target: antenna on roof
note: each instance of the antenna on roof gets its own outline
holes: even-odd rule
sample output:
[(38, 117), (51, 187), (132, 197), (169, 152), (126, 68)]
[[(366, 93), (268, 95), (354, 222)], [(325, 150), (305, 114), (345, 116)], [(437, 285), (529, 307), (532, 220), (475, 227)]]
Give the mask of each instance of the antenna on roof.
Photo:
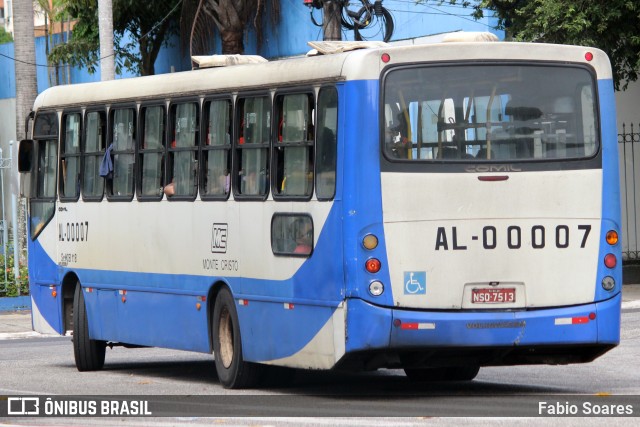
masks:
[(366, 49), (386, 47), (389, 46), (386, 42), (378, 41), (310, 41), (306, 43), (314, 49), (307, 53), (307, 56), (335, 54), (358, 49)]

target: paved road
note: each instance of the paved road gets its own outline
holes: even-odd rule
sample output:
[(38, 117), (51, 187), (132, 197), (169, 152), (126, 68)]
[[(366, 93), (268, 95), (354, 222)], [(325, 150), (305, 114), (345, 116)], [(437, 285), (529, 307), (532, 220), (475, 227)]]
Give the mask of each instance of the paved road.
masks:
[[(375, 373), (349, 374), (299, 371), (291, 385), (278, 385), (260, 390), (230, 391), (222, 388), (217, 380), (210, 355), (159, 349), (108, 349), (105, 370), (82, 374), (74, 368), (70, 337), (19, 338), (29, 318), (28, 313), (0, 314), (0, 331), (15, 328), (0, 340), (0, 395), (41, 395), (48, 396), (71, 395), (125, 395), (143, 398), (167, 410), (175, 407), (176, 399), (166, 396), (178, 396), (189, 399), (178, 406), (182, 410), (188, 408), (187, 414), (165, 418), (127, 418), (126, 423), (133, 425), (280, 425), (284, 426), (303, 425), (321, 426), (336, 425), (390, 425), (409, 426), (429, 424), (452, 426), (505, 424), (519, 426), (531, 422), (517, 418), (494, 418), (517, 414), (534, 416), (540, 398), (585, 399), (619, 403), (626, 396), (630, 397), (636, 415), (640, 414), (640, 371), (637, 367), (640, 351), (640, 304), (627, 293), (622, 319), (622, 344), (594, 362), (586, 365), (483, 368), (473, 383), (443, 383), (415, 385), (398, 371), (380, 371)], [(9, 421), (16, 425), (114, 425), (115, 418), (14, 418)], [(536, 418), (535, 425), (610, 425), (612, 421), (604, 418), (559, 419), (554, 418)], [(637, 418), (616, 420), (617, 425), (637, 425)], [(448, 417), (482, 415), (491, 419)], [(332, 419), (320, 416), (332, 413)], [(403, 416), (390, 418), (390, 414)]]

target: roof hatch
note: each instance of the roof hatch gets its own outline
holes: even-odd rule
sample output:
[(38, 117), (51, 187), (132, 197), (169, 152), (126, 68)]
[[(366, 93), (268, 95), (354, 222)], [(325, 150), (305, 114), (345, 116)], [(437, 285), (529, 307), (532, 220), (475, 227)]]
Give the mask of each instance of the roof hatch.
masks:
[(232, 55), (221, 55), (199, 56), (192, 56), (192, 63), (195, 64), (194, 69), (198, 69), (218, 67), (223, 67), (236, 65), (261, 63), (268, 62), (266, 59), (258, 55), (243, 55), (236, 54)]

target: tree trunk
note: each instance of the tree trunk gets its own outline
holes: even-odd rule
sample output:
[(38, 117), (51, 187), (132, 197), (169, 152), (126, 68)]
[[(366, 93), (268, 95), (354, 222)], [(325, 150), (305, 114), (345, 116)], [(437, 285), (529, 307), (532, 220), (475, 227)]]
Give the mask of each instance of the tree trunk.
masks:
[(112, 80), (115, 78), (115, 58), (113, 38), (113, 17), (112, 0), (98, 0), (99, 38), (100, 36), (100, 61), (101, 81)]
[[(71, 36), (71, 18), (69, 15), (67, 19), (66, 41), (67, 42), (70, 40)], [(70, 66), (67, 62), (65, 65), (66, 69), (66, 84), (71, 84), (71, 73)]]
[(157, 52), (154, 56), (153, 51), (149, 52), (149, 44), (147, 39), (139, 40), (141, 56), (141, 67), (140, 72), (142, 76), (150, 75), (154, 75), (155, 73), (154, 63), (157, 56)]
[(226, 31), (221, 31), (222, 54), (244, 54), (243, 34), (242, 30), (230, 30)]
[(37, 93), (35, 42), (33, 19), (33, 4), (29, 1), (13, 1), (14, 25), (15, 67), (16, 89), (16, 130), (17, 140), (25, 139), (27, 136), (25, 130), (25, 124), (26, 118), (32, 110)]

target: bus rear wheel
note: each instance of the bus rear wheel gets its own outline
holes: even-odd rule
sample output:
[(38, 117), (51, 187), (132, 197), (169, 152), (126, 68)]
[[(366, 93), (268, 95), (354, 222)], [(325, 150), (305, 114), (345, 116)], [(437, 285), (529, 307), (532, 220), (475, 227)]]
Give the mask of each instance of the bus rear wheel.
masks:
[(479, 373), (480, 367), (472, 365), (470, 366), (463, 366), (447, 367), (447, 380), (452, 381), (470, 381), (474, 379)]
[(78, 371), (88, 371), (99, 370), (103, 368), (104, 364), (106, 349), (106, 341), (92, 340), (89, 335), (87, 314), (84, 297), (80, 283), (78, 282), (75, 288), (73, 303), (73, 343), (75, 363)]
[(237, 312), (234, 299), (228, 289), (224, 288), (219, 293), (216, 299), (213, 312), (212, 325), (214, 358), (217, 374), (220, 382), (225, 388), (234, 389), (247, 388), (257, 385), (261, 378), (261, 365), (243, 361), (241, 338)]
[(418, 382), (423, 382), (444, 381), (445, 379), (446, 368), (405, 368), (404, 370), (406, 375), (410, 380)]

